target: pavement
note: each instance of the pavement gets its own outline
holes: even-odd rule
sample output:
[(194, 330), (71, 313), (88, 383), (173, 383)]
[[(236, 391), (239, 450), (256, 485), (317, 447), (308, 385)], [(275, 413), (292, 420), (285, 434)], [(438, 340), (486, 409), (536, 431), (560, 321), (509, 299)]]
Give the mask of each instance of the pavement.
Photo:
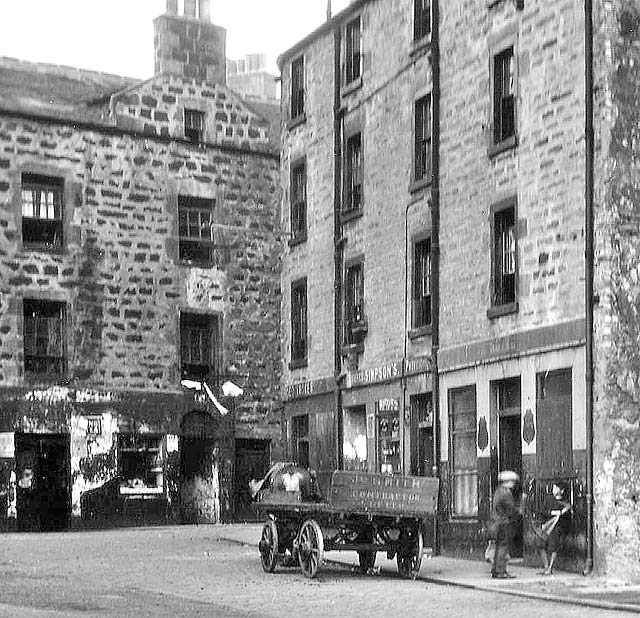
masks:
[[(417, 579), (425, 582), (500, 593), (522, 597), (605, 609), (640, 613), (640, 586), (634, 585), (594, 575), (584, 576), (580, 574), (558, 571), (550, 576), (542, 576), (537, 569), (523, 566), (520, 560), (510, 562), (508, 569), (517, 578), (505, 580), (491, 579), (489, 563), (473, 560), (468, 560), (425, 554)], [(262, 524), (231, 524), (216, 526), (218, 540), (256, 547), (260, 539)], [(356, 552), (326, 552), (325, 562), (344, 565), (348, 570), (357, 568), (358, 559)], [(395, 560), (388, 560), (385, 554), (378, 553), (373, 575), (382, 575), (387, 571), (397, 572)]]

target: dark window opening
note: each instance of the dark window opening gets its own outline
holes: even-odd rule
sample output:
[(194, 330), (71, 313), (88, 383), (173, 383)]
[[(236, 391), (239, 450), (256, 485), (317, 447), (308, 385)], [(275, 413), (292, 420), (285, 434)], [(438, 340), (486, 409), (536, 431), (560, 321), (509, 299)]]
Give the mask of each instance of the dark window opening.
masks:
[(219, 344), (218, 339), (218, 325), (216, 316), (199, 314), (183, 313), (180, 317), (180, 332), (181, 350), (180, 354), (181, 366), (181, 378), (199, 381), (205, 381), (210, 384), (217, 384), (218, 380), (217, 371), (217, 357)]
[(213, 214), (216, 200), (201, 198), (179, 196), (178, 201), (179, 235), (179, 257), (182, 261), (208, 265), (213, 262), (214, 237), (213, 228)]
[(203, 142), (204, 128), (204, 113), (200, 111), (191, 109), (184, 109), (184, 126), (185, 138), (193, 143), (198, 144)]
[(428, 35), (431, 30), (431, 5), (430, 0), (414, 0), (414, 40), (420, 39)]
[(64, 303), (25, 299), (23, 303), (24, 345), (24, 367), (27, 374), (41, 376), (62, 376), (66, 371), (66, 364), (64, 338), (64, 330), (65, 308)]
[(304, 85), (304, 57), (302, 56), (292, 62), (291, 67), (291, 119), (295, 119), (303, 115), (305, 110), (304, 101), (305, 90)]
[(428, 178), (431, 172), (431, 96), (426, 96), (415, 102), (415, 179), (416, 181)]
[(346, 344), (356, 344), (362, 342), (367, 330), (367, 323), (364, 311), (364, 294), (363, 263), (358, 263), (347, 268), (346, 273), (345, 298), (346, 338)]
[(510, 48), (495, 56), (494, 61), (494, 142), (497, 144), (515, 136), (515, 68), (513, 48)]
[(309, 419), (308, 415), (292, 416), (292, 458), (299, 466), (309, 468)]
[(347, 24), (346, 29), (346, 82), (347, 84), (357, 79), (361, 76), (361, 29), (360, 16)]
[(292, 285), (291, 296), (291, 361), (300, 361), (306, 359), (307, 355), (307, 291), (306, 280)]
[(415, 243), (414, 248), (414, 273), (413, 290), (412, 323), (412, 328), (419, 328), (431, 324), (431, 291), (430, 287), (431, 279), (431, 240), (428, 238)]
[(363, 174), (362, 165), (362, 153), (361, 134), (358, 133), (348, 138), (346, 152), (346, 198), (343, 211), (347, 212), (360, 210), (362, 206), (362, 178)]
[(293, 167), (291, 178), (291, 231), (293, 240), (303, 240), (306, 236), (306, 231), (307, 219), (306, 214), (307, 210), (306, 193), (306, 172), (304, 163)]
[(64, 183), (62, 179), (53, 177), (24, 173), (22, 177), (21, 201), (22, 205), (22, 236), (23, 244), (48, 248), (61, 248), (63, 241), (63, 199)]
[(164, 467), (164, 461), (161, 436), (153, 435), (118, 434), (118, 472), (122, 479), (120, 493), (162, 493), (163, 489)]
[(494, 213), (494, 253), (493, 257), (494, 271), (493, 305), (498, 306), (515, 302), (516, 296), (516, 251), (515, 208), (508, 208)]

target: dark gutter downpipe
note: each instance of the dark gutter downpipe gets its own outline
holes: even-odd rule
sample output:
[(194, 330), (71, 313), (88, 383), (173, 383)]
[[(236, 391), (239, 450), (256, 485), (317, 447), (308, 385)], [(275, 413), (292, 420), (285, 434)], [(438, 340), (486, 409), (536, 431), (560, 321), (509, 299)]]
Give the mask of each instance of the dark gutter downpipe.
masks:
[[(432, 177), (431, 200), (431, 266), (432, 340), (432, 390), (434, 447), (432, 475), (439, 478), (440, 438), (439, 374), (438, 363), (439, 344), (440, 268), (439, 234), (440, 230), (440, 193), (439, 174), (440, 162), (439, 158), (440, 140), (440, 100), (441, 96), (440, 83), (439, 13), (439, 0), (433, 0), (432, 5), (432, 23), (431, 46), (432, 68)], [(440, 539), (437, 513), (434, 519), (434, 546), (433, 551), (436, 556), (440, 553)]]
[(593, 41), (592, 0), (585, 0), (585, 171), (585, 279), (586, 339), (585, 343), (586, 369), (586, 392), (585, 396), (586, 414), (586, 488), (587, 509), (586, 536), (587, 551), (584, 575), (589, 575), (594, 569), (594, 534), (593, 507), (594, 503), (593, 488), (593, 421), (594, 379), (593, 372), (594, 282), (594, 139), (593, 116), (594, 112), (593, 89)]
[(341, 208), (342, 132), (341, 91), (341, 65), (340, 61), (341, 41), (341, 33), (340, 22), (336, 20), (334, 30), (334, 103), (333, 112), (334, 134), (334, 366), (335, 386), (334, 395), (335, 413), (336, 469), (341, 469), (342, 465), (342, 384), (344, 377), (342, 373), (342, 285), (343, 251), (344, 241), (342, 235)]

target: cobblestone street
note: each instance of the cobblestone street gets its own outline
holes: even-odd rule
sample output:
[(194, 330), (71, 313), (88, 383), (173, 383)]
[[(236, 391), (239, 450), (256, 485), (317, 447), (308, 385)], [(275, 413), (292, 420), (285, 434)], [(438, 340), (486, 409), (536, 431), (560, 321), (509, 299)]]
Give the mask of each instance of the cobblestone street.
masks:
[[(595, 617), (629, 615), (624, 613), (516, 597), (495, 593), (402, 579), (381, 558), (382, 568), (378, 574), (362, 576), (343, 563), (333, 562), (339, 554), (331, 554), (315, 580), (306, 580), (297, 569), (279, 569), (273, 574), (263, 573), (256, 545), (229, 541), (228, 526), (183, 526), (40, 534), (7, 534), (2, 537), (3, 552), (0, 561), (1, 582), (0, 617), (123, 617), (214, 616), (218, 618), (249, 617), (322, 616), (392, 616), (469, 617), (478, 618), (502, 615), (522, 615), (524, 606), (528, 617)], [(344, 553), (339, 558), (347, 563), (352, 557)]]

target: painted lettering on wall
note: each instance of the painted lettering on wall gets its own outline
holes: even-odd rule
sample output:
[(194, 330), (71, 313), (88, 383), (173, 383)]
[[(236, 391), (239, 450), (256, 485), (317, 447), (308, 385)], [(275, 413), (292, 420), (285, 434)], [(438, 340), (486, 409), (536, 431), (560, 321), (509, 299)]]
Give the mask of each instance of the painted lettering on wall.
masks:
[(346, 379), (347, 387), (351, 387), (379, 382), (394, 379), (400, 377), (401, 373), (401, 362), (392, 362), (392, 363), (378, 367), (363, 370), (353, 373), (349, 373)]

